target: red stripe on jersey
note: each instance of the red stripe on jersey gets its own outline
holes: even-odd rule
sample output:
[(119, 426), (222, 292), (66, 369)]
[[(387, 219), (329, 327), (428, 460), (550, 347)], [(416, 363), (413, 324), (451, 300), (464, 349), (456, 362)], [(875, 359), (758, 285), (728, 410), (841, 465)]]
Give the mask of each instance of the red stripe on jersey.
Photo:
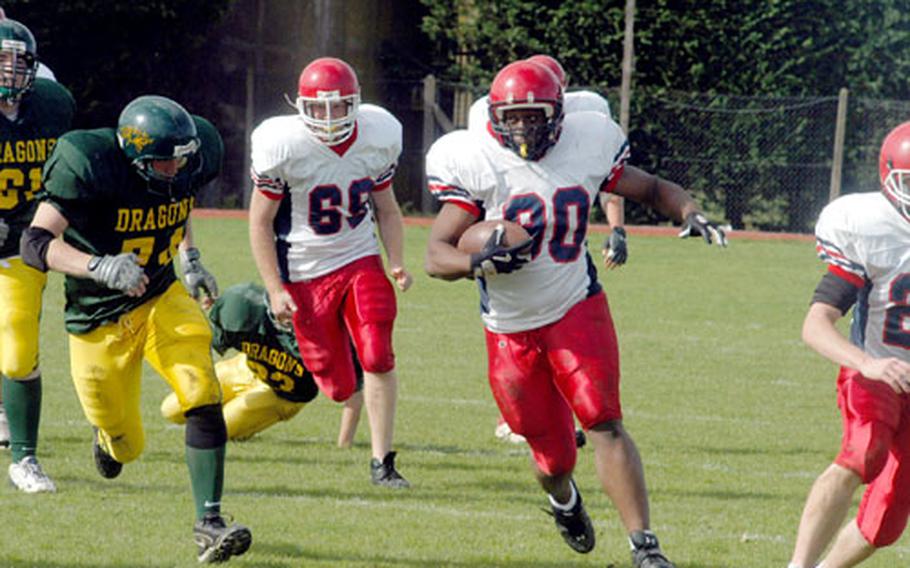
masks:
[(275, 201), (279, 201), (283, 199), (284, 195), (282, 194), (277, 194), (272, 190), (257, 186), (256, 189), (263, 195), (269, 199)]
[(481, 212), (480, 208), (473, 204), (468, 202), (457, 200), (448, 200), (444, 203), (452, 204), (479, 218), (482, 212)]
[(624, 172), (624, 168), (625, 164), (619, 164), (612, 169), (610, 177), (605, 183), (601, 185), (600, 191), (612, 193), (618, 183)]
[(836, 265), (829, 265), (828, 269), (831, 273), (858, 288), (863, 288), (865, 284), (864, 279), (859, 276), (844, 269)]
[(390, 177), (384, 181), (379, 184), (375, 185), (372, 191), (375, 192), (381, 191), (386, 189), (390, 187), (392, 183), (392, 178)]

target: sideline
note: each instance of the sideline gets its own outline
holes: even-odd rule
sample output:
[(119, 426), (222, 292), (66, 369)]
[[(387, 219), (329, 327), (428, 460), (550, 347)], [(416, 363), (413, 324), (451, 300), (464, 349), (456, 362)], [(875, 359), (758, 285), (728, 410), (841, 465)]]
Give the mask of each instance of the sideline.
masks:
[[(750, 240), (776, 240), (812, 242), (816, 239), (812, 234), (786, 233), (738, 230), (727, 236), (731, 240), (745, 239)], [(626, 225), (626, 230), (630, 235), (659, 236), (676, 236), (679, 229), (675, 227), (664, 226), (632, 225)], [(192, 216), (201, 218), (247, 219), (247, 211), (240, 209), (203, 209), (193, 209)], [(404, 223), (408, 226), (428, 227), (433, 223), (433, 217), (404, 217)], [(604, 234), (609, 232), (608, 226), (604, 224), (593, 224), (589, 227), (591, 232)]]

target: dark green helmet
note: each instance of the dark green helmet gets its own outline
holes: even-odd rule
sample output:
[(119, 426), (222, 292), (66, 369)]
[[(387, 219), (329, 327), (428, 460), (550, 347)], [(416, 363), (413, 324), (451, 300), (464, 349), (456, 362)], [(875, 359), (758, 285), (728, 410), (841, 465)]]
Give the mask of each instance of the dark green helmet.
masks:
[(179, 104), (172, 100), (161, 96), (150, 95), (137, 98), (128, 104), (121, 113), (118, 122), (117, 136), (120, 147), (144, 179), (171, 182), (175, 176), (163, 174), (151, 166), (151, 161), (182, 160), (181, 167), (194, 157), (200, 146), (196, 125), (191, 115)]
[(18, 102), (21, 98), (33, 85), (38, 66), (37, 51), (37, 44), (33, 35), (26, 26), (17, 21), (3, 18), (0, 22), (0, 100), (11, 102)]

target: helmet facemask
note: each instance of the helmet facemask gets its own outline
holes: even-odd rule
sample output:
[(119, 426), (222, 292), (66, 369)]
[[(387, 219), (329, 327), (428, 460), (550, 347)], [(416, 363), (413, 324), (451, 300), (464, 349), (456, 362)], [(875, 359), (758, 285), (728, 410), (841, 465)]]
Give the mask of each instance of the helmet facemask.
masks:
[(882, 181), (882, 185), (883, 191), (888, 199), (907, 220), (910, 221), (910, 170), (904, 169), (889, 169), (887, 175)]
[[(548, 149), (555, 144), (558, 139), (563, 115), (560, 103), (527, 101), (529, 102), (492, 104), (489, 109), (491, 128), (501, 139), (503, 145), (515, 152), (520, 158), (528, 160), (537, 160), (544, 156)], [(517, 125), (513, 115), (507, 116), (508, 111), (536, 110), (540, 119), (535, 123), (531, 113), (525, 113), (525, 118)]]
[[(330, 146), (339, 144), (347, 140), (354, 132), (356, 116), (360, 101), (359, 93), (341, 95), (339, 91), (317, 91), (317, 97), (298, 96), (295, 105), (304, 123), (314, 136), (322, 142)], [(343, 108), (343, 112), (338, 112), (338, 108)]]
[(26, 42), (20, 40), (4, 38), (0, 42), (0, 101), (11, 103), (19, 102), (23, 95), (30, 90), (34, 82), (38, 66), (35, 54), (28, 51)]

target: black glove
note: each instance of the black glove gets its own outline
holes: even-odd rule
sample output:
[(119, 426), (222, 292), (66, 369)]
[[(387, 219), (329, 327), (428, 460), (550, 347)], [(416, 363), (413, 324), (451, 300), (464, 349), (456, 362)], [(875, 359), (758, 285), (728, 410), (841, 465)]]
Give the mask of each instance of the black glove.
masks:
[(687, 215), (686, 219), (678, 236), (684, 238), (696, 235), (701, 235), (705, 240), (708, 245), (714, 242), (720, 246), (727, 246), (727, 241), (724, 228), (720, 226), (716, 223), (708, 220), (702, 213), (695, 212)]
[(603, 248), (606, 253), (606, 259), (614, 265), (624, 265), (628, 258), (628, 253), (626, 233), (624, 227), (614, 227), (609, 237), (605, 238)]
[(498, 225), (485, 244), (481, 252), (471, 254), (471, 269), (475, 278), (485, 277), (514, 272), (531, 260), (531, 245), (534, 239), (529, 239), (513, 247), (503, 247), (502, 243), (505, 233), (505, 229), (502, 225)]

